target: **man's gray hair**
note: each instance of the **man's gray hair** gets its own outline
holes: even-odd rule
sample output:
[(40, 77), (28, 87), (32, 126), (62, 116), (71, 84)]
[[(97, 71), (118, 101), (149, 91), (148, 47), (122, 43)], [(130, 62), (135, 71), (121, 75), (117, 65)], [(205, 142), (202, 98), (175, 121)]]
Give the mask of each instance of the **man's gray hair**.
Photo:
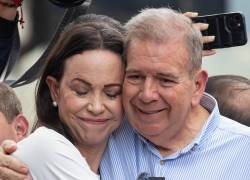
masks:
[(201, 32), (199, 30), (195, 29), (191, 20), (191, 19), (178, 12), (168, 8), (150, 8), (142, 10), (138, 15), (133, 17), (129, 20), (125, 26), (127, 30), (127, 35), (125, 47), (127, 54), (127, 50), (129, 43), (135, 39), (145, 41), (143, 40), (147, 40), (154, 41), (160, 43), (167, 43), (174, 39), (178, 38), (179, 39), (183, 39), (186, 44), (186, 46), (189, 56), (190, 61), (189, 66), (190, 74), (192, 74), (201, 68), (202, 60), (202, 47), (203, 49)]
[(0, 112), (2, 112), (9, 123), (11, 123), (18, 114), (22, 113), (22, 108), (21, 103), (13, 89), (6, 84), (2, 82), (0, 84)]

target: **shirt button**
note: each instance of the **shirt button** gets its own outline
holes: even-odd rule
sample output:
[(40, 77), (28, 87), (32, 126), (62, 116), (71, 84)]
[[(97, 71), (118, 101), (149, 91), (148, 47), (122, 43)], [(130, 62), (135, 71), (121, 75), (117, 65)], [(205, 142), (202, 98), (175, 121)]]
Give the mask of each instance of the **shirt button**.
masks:
[(197, 145), (194, 145), (191, 149), (191, 151), (195, 151), (197, 147)]
[(160, 162), (160, 165), (164, 165), (165, 163), (164, 159), (163, 161), (162, 159)]

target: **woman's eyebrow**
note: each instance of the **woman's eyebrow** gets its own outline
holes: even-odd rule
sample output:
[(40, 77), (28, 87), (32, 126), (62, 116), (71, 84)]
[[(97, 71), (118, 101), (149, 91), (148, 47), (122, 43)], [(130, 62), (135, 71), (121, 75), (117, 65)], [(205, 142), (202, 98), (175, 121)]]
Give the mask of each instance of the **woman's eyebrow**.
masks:
[(104, 86), (105, 88), (114, 87), (114, 86), (118, 87), (122, 87), (122, 84), (118, 83), (112, 83), (114, 84), (109, 84)]
[(76, 78), (72, 80), (72, 82), (76, 82), (74, 81), (79, 82), (85, 84), (89, 86), (92, 86), (92, 84), (84, 80), (79, 78)]

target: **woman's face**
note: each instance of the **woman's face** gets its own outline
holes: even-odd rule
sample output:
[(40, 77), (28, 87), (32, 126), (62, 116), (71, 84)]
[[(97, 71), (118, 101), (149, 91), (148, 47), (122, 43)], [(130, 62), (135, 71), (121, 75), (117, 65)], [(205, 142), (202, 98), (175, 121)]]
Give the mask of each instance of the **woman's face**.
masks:
[(121, 98), (124, 69), (121, 59), (119, 55), (107, 50), (89, 50), (73, 56), (66, 60), (63, 77), (59, 83), (52, 77), (47, 77), (47, 83), (50, 88), (51, 94), (54, 100), (57, 102), (58, 106), (59, 115), (61, 119), (68, 127), (78, 145), (94, 146), (100, 144), (106, 143), (110, 134), (120, 125), (123, 113)]

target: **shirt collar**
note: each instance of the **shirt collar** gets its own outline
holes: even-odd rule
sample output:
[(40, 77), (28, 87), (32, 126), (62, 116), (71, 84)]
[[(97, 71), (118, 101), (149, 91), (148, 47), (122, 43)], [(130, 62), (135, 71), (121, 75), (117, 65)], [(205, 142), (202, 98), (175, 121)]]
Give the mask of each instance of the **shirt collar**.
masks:
[(206, 122), (203, 126), (202, 130), (200, 132), (193, 141), (197, 144), (201, 144), (211, 135), (218, 125), (219, 121), (219, 118), (218, 118), (220, 115), (218, 107), (217, 102), (214, 97), (213, 97), (209, 94), (205, 92), (202, 98), (200, 103), (210, 114)]

